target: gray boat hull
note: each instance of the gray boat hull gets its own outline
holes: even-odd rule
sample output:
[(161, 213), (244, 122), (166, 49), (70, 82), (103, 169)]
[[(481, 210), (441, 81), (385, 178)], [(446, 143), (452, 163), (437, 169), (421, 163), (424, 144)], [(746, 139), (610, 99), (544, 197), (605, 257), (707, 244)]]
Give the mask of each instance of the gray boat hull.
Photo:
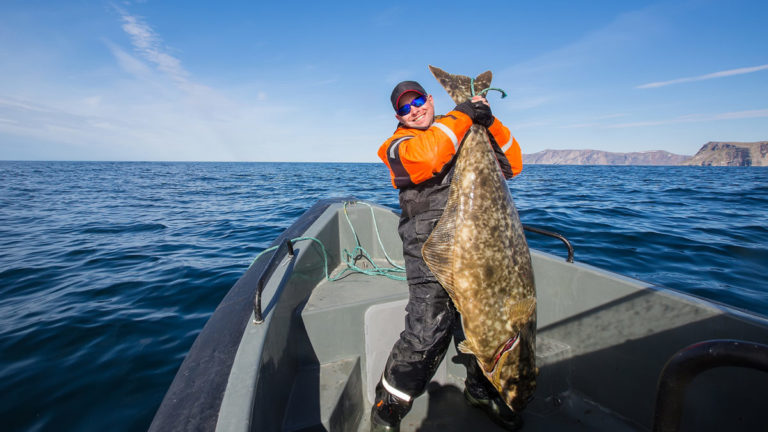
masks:
[[(253, 298), (267, 259), (257, 261), (240, 279), (214, 313), (187, 355), (149, 430), (211, 430), (244, 432), (254, 430), (366, 430), (373, 388), (381, 373), (386, 356), (403, 325), (408, 290), (405, 282), (354, 273), (334, 283), (324, 279), (322, 250), (312, 241), (295, 242), (296, 257), (283, 256), (263, 287), (264, 323), (253, 324)], [(768, 345), (768, 319), (679, 292), (652, 285), (581, 263), (531, 250), (538, 300), (537, 363), (540, 368), (536, 397), (524, 414), (527, 430), (651, 430), (653, 423), (658, 378), (667, 360), (683, 347), (708, 339), (739, 339)], [(765, 430), (768, 414), (763, 408), (768, 392), (768, 374), (753, 369), (727, 367), (708, 370), (690, 384), (684, 403), (680, 430)], [(452, 347), (429, 387), (403, 422), (403, 430), (495, 430), (496, 426), (478, 411), (465, 405), (461, 393), (465, 369), (455, 361)], [(319, 239), (327, 248), (331, 269), (341, 269), (341, 251), (356, 244), (344, 214), (344, 199), (319, 202), (274, 242), (307, 235)], [(402, 264), (401, 244), (397, 233), (398, 214), (389, 208), (374, 206), (375, 224), (369, 206), (350, 204), (346, 209), (360, 242), (380, 265), (388, 265), (383, 252)]]

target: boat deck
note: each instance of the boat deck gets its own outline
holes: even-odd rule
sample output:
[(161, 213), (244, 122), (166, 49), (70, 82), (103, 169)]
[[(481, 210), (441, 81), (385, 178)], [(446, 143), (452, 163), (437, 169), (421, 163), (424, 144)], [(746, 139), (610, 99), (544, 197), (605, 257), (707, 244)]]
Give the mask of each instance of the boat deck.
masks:
[[(425, 394), (416, 399), (412, 410), (401, 423), (401, 431), (501, 431), (505, 430), (494, 423), (481, 410), (470, 407), (465, 403), (461, 388), (453, 385), (442, 385), (431, 383)], [(627, 431), (636, 431), (640, 429), (625, 422), (610, 413), (574, 394), (565, 394), (558, 402), (558, 406), (550, 403), (539, 404), (535, 403), (528, 407), (523, 415), (524, 423), (523, 431), (584, 431), (609, 430), (618, 432)], [(368, 411), (371, 405), (367, 405), (365, 414), (357, 431), (366, 432), (370, 430)], [(545, 405), (550, 405), (548, 410)]]
[[(407, 283), (380, 277), (375, 277), (358, 274), (351, 274), (340, 281), (319, 283), (300, 314), (319, 362), (313, 367), (305, 368), (295, 382), (284, 426), (284, 430), (303, 430), (321, 425), (326, 429), (349, 428), (349, 421), (358, 420), (357, 431), (369, 431), (369, 414), (373, 396), (373, 389), (380, 376), (392, 345), (403, 328), (407, 295)], [(570, 348), (562, 342), (545, 338), (538, 338), (537, 363), (541, 370), (536, 397), (524, 413), (525, 430), (612, 430), (617, 431), (638, 429), (568, 388), (568, 358)], [(456, 352), (452, 344), (447, 355), (426, 392), (416, 399), (412, 410), (402, 422), (401, 431), (502, 430), (481, 411), (466, 404), (463, 395), (464, 367), (455, 360)], [(306, 406), (320, 406), (308, 416)], [(365, 352), (358, 351), (360, 346), (365, 347)]]

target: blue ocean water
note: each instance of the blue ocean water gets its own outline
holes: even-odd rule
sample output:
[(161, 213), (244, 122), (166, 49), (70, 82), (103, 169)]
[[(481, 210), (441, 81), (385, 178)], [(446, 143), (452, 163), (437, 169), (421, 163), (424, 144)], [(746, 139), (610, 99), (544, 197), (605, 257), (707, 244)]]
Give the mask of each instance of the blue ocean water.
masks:
[[(258, 253), (318, 199), (346, 195), (398, 208), (396, 191), (389, 186), (388, 172), (382, 164), (0, 162), (0, 421), (3, 430), (145, 430), (184, 356), (217, 304)], [(576, 260), (768, 316), (768, 168), (557, 166), (531, 165), (510, 184), (523, 223), (561, 232), (576, 246)], [(530, 246), (564, 256), (565, 251), (559, 242), (529, 234)]]

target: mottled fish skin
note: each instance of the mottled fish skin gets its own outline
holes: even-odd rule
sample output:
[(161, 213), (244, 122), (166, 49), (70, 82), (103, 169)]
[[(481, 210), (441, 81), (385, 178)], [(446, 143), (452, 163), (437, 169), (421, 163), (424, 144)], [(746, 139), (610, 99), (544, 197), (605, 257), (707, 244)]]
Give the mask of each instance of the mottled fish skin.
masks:
[[(427, 264), (451, 296), (457, 309), (461, 313), (466, 339), (460, 349), (473, 353), (486, 375), (512, 410), (521, 411), (532, 397), (536, 387), (535, 342), (536, 316), (536, 296), (530, 254), (518, 214), (494, 154), (485, 128), (474, 125), (467, 134), (459, 151), (445, 211), (423, 248), (422, 253)], [(449, 74), (430, 65), (431, 71), (457, 104), (471, 98), (469, 77)], [(475, 79), (476, 93), (490, 86), (492, 76), (489, 70)], [(515, 337), (519, 338), (515, 344), (510, 343)]]

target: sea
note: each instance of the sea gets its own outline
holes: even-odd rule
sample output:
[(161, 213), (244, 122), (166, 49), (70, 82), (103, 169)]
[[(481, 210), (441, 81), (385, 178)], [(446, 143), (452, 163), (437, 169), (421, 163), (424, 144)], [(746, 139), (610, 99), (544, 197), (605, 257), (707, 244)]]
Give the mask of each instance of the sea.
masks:
[[(145, 431), (189, 348), (224, 295), (263, 249), (317, 200), (333, 197), (351, 197), (400, 209), (384, 164), (338, 163), (4, 162), (0, 162), (0, 429), (6, 431)], [(632, 277), (713, 300), (761, 315), (768, 315), (768, 167), (584, 166), (529, 165), (509, 185), (523, 223), (564, 234), (574, 246), (576, 260)], [(529, 246), (565, 257), (567, 252), (560, 241), (528, 233)]]

